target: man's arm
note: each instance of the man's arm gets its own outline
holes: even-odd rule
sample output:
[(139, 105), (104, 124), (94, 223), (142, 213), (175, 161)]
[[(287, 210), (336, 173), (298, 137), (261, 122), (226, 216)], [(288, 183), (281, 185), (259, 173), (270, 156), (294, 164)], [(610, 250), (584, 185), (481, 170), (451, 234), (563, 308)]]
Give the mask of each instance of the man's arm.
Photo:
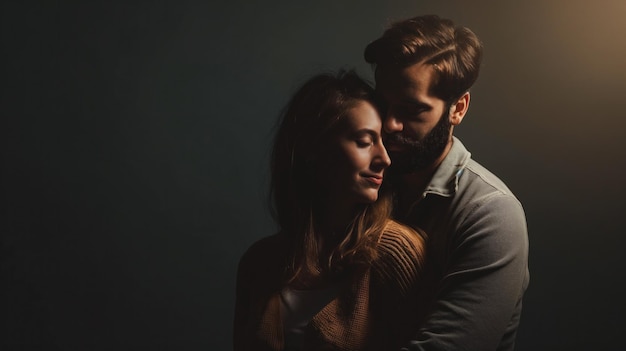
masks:
[[(528, 255), (528, 241), (525, 215), (519, 202), (511, 195), (495, 194), (475, 204), (469, 211), (462, 223), (460, 229), (449, 244), (451, 249), (448, 267), (438, 288), (433, 311), (426, 319), (416, 336), (408, 345), (407, 350), (474, 350), (479, 351), (496, 350), (500, 344), (512, 350), (515, 333), (519, 320), (520, 303), (528, 281), (527, 259)], [(506, 346), (502, 339), (506, 335), (510, 345)]]

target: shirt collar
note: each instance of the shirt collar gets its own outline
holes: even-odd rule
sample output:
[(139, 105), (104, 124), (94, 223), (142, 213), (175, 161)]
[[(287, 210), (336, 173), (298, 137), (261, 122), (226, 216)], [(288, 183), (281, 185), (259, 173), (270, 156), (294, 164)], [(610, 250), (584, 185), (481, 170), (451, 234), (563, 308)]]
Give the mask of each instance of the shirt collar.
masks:
[(471, 157), (471, 154), (465, 147), (459, 139), (453, 136), (453, 143), (450, 150), (440, 165), (435, 172), (429, 184), (424, 191), (423, 196), (425, 196), (430, 193), (446, 197), (450, 197), (457, 191), (459, 179)]

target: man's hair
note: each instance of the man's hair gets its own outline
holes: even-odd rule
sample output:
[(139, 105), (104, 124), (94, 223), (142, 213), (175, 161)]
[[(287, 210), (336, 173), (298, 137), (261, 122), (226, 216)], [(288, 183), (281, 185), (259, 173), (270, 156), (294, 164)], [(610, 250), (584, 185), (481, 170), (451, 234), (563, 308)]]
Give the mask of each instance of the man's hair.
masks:
[[(354, 73), (343, 71), (337, 74), (321, 74), (313, 77), (303, 84), (290, 100), (283, 114), (275, 137), (271, 161), (271, 194), (273, 202), (273, 213), (280, 227), (280, 234), (287, 240), (290, 260), (285, 279), (305, 281), (327, 273), (332, 275), (348, 267), (368, 265), (376, 257), (375, 244), (390, 216), (391, 202), (390, 197), (379, 196), (379, 200), (372, 204), (363, 205), (346, 234), (329, 255), (322, 254), (317, 236), (321, 234), (316, 227), (319, 213), (332, 197), (315, 177), (328, 166), (328, 160), (334, 157), (331, 151), (337, 135), (345, 126), (342, 122), (350, 109), (360, 101), (373, 102), (374, 89)], [(327, 262), (320, 262), (323, 257)]]
[(441, 18), (435, 15), (427, 15), (412, 18), (392, 24), (379, 39), (375, 40), (366, 47), (364, 55), (366, 61), (379, 67), (405, 67), (422, 61), (433, 66), (436, 73), (435, 79), (431, 87), (431, 93), (445, 101), (449, 101), (457, 98), (470, 89), (478, 77), (482, 54), (482, 44), (475, 34), (468, 28), (455, 26), (451, 20)]

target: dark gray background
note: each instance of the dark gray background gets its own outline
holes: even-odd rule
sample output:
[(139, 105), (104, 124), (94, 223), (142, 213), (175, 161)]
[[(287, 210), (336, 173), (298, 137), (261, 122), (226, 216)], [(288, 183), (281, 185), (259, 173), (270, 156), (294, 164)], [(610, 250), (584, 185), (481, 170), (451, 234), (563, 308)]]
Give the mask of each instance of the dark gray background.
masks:
[(0, 339), (7, 349), (92, 350), (143, 349), (162, 350), (230, 350), (235, 269), (239, 257), (249, 244), (275, 230), (266, 205), (268, 152), (275, 120), (292, 92), (305, 79), (318, 71), (351, 67), (370, 80), (373, 71), (362, 60), (363, 47), (378, 36), (390, 21), (434, 12), (473, 29), (486, 44), (482, 75), (472, 91), (471, 110), (457, 132), (476, 159), (506, 181), (525, 205), (529, 224), (531, 281), (518, 338), (518, 350), (607, 350), (622, 345), (624, 326), (624, 239), (625, 157), (626, 3), (622, 1), (458, 1), (283, 1), (263, 2), (223, 1), (133, 2), (2, 2), (1, 184)]

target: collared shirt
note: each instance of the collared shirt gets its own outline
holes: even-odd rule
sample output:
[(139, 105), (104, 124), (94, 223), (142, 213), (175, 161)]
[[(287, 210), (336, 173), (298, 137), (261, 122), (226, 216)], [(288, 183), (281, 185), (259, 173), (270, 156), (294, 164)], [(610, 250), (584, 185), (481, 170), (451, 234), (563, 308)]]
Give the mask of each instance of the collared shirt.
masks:
[(428, 236), (427, 255), (427, 269), (432, 289), (430, 309), (416, 336), (407, 346), (407, 350), (513, 350), (522, 307), (522, 299), (529, 282), (528, 261), (528, 238), (525, 214), (519, 201), (502, 181), (474, 160), (458, 138), (454, 138), (451, 150), (436, 171), (422, 195), (399, 220), (424, 230)]

